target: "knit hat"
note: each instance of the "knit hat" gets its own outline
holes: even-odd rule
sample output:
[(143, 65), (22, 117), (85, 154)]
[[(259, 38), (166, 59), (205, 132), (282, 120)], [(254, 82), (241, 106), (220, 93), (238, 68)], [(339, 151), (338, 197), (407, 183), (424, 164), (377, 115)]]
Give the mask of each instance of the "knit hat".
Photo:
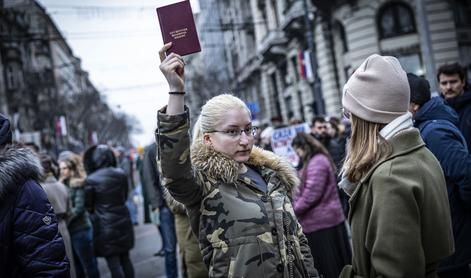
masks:
[(424, 105), (427, 101), (429, 101), (431, 97), (430, 86), (429, 82), (427, 80), (412, 73), (407, 73), (408, 80), (410, 89), (410, 101), (420, 106)]
[(0, 147), (12, 142), (12, 134), (10, 125), (10, 121), (4, 115), (0, 114)]
[(402, 68), (399, 62), (395, 57), (373, 54), (366, 59), (358, 68), (349, 79), (345, 85), (343, 91), (342, 105), (348, 111), (361, 119), (372, 122), (387, 124), (408, 111), (410, 98), (410, 89), (406, 73)]

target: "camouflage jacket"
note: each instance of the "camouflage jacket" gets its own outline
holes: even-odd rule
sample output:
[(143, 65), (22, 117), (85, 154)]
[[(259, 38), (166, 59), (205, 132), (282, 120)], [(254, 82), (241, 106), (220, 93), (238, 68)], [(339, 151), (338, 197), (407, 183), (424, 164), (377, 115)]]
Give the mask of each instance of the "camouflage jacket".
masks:
[(163, 114), (165, 108), (158, 113), (158, 128), (156, 134), (161, 171), (162, 185), (166, 186), (173, 198), (186, 206), (193, 231), (198, 237), (203, 259), (209, 270), (209, 277), (318, 277), (307, 241), (293, 211), (290, 195), (291, 191), (299, 182), (296, 173), (290, 164), (272, 153), (254, 147), (248, 165), (258, 170), (268, 185), (266, 193), (260, 192), (250, 179), (239, 177), (238, 164), (232, 159), (201, 144), (193, 144), (190, 152), (189, 121), (188, 110), (183, 114), (170, 116)]

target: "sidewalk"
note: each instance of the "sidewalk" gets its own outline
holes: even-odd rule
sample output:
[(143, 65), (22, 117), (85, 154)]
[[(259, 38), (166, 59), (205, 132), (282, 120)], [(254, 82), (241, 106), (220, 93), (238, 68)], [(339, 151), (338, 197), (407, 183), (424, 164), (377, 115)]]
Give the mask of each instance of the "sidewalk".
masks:
[[(155, 225), (152, 224), (141, 224), (135, 227), (135, 247), (130, 251), (131, 260), (133, 264), (136, 278), (165, 278), (165, 266), (164, 257), (157, 257), (153, 256), (161, 247), (161, 240), (160, 235)], [(98, 258), (99, 269), (101, 278), (111, 278), (106, 262), (105, 258)], [(142, 223), (142, 213), (139, 214), (139, 219)]]

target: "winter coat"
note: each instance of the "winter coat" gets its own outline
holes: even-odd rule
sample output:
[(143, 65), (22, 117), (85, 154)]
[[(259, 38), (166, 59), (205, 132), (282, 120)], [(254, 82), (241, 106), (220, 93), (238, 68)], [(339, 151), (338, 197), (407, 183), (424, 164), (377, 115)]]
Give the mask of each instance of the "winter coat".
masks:
[(85, 184), (92, 193), (92, 204), (93, 212), (90, 214), (94, 231), (94, 239), (95, 255), (102, 257), (107, 257), (122, 254), (128, 252), (134, 245), (134, 234), (133, 227), (128, 210), (125, 204), (128, 192), (128, 182), (127, 177), (123, 170), (115, 167), (116, 163), (112, 151), (99, 146), (90, 148), (84, 155), (84, 162), (88, 175)]
[(47, 198), (46, 194), (38, 182), (41, 174), (42, 168), (38, 158), (31, 150), (24, 148), (9, 147), (0, 151), (0, 277), (4, 278), (17, 277), (69, 277), (69, 263), (66, 256), (64, 244), (58, 229), (58, 223), (52, 207)]
[(163, 193), (163, 189), (160, 183), (160, 175), (157, 168), (156, 158), (157, 156), (157, 147), (155, 143), (153, 143), (146, 147), (144, 153), (143, 166), (143, 170), (144, 186), (145, 184), (149, 200), (153, 209), (161, 208), (167, 206)]
[(73, 258), (74, 258), (71, 240), (68, 228), (67, 227), (67, 221), (71, 213), (71, 203), (69, 198), (68, 191), (67, 187), (63, 184), (57, 181), (57, 180), (53, 175), (47, 177), (45, 181), (41, 183), (41, 185), (46, 193), (47, 197), (51, 204), (53, 208), (58, 221), (58, 229), (63, 239), (67, 257), (69, 258), (71, 278), (76, 278), (75, 266)]
[(426, 145), (439, 161), (444, 173), (447, 186), (448, 195), (450, 206), (455, 244), (455, 253), (444, 261), (440, 266), (440, 269), (445, 271), (471, 263), (471, 155), (468, 151), (465, 140), (457, 126), (459, 121), (457, 115), (453, 109), (445, 104), (443, 98), (435, 97), (423, 105), (414, 117), (415, 122), (414, 125), (419, 128), (422, 137)]
[(292, 190), (299, 182), (295, 171), (290, 164), (272, 153), (254, 147), (247, 165), (257, 170), (268, 185), (266, 193), (260, 191), (250, 179), (240, 177), (238, 163), (224, 155), (202, 144), (194, 144), (190, 150), (189, 125), (189, 114), (187, 108), (185, 113), (178, 115), (165, 115), (165, 108), (158, 113), (158, 128), (156, 136), (161, 166), (162, 185), (166, 186), (174, 198), (185, 205), (189, 215), (192, 228), (199, 240), (203, 259), (208, 268), (209, 277), (317, 277), (311, 253), (301, 227), (296, 218), (289, 197)]
[(68, 228), (70, 233), (74, 234), (79, 231), (91, 228), (91, 224), (89, 215), (85, 207), (85, 191), (84, 184), (85, 178), (71, 178), (64, 181), (68, 188), (68, 194), (71, 201), (71, 215), (68, 220)]
[[(468, 150), (469, 152), (471, 149), (471, 89), (469, 89), (464, 91), (463, 95), (447, 100), (447, 102), (457, 113), (459, 117), (459, 126), (458, 126), (466, 141)], [(468, 83), (468, 89), (470, 86)]]
[(343, 210), (339, 199), (335, 174), (332, 166), (328, 157), (323, 154), (317, 154), (311, 158), (308, 164), (300, 171), (301, 181), (301, 185), (294, 199), (293, 208), (305, 233), (311, 233), (319, 230), (336, 226), (345, 220)]
[(450, 212), (443, 173), (437, 160), (425, 146), (417, 129), (412, 129), (400, 132), (387, 141), (392, 145), (392, 154), (374, 164), (368, 173), (363, 176), (352, 195), (350, 201), (350, 212), (348, 217), (351, 227), (353, 250), (353, 258), (352, 265), (344, 267), (340, 278), (367, 277), (437, 277), (436, 270), (438, 263), (444, 258), (453, 253), (453, 241)]

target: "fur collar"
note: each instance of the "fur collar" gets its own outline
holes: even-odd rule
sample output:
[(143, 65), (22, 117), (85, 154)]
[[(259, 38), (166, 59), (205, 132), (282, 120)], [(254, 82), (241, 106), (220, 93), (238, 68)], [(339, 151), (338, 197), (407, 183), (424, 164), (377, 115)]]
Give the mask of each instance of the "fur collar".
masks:
[(15, 188), (24, 184), (27, 180), (32, 179), (39, 182), (41, 178), (43, 169), (38, 157), (31, 149), (13, 146), (8, 146), (0, 151), (0, 200), (4, 200), (7, 195), (15, 190)]
[(84, 184), (85, 178), (77, 178), (73, 177), (75, 178), (70, 178), (70, 181), (69, 179), (68, 183), (71, 189), (72, 188), (78, 188), (83, 186)]
[[(191, 148), (191, 158), (193, 166), (197, 172), (209, 178), (220, 180), (226, 183), (233, 183), (237, 181), (239, 174), (239, 167), (237, 162), (223, 154), (218, 152), (202, 143), (194, 143)], [(281, 179), (284, 185), (289, 191), (293, 191), (294, 188), (299, 185), (299, 179), (295, 170), (289, 162), (273, 153), (254, 146), (252, 149), (249, 160), (246, 164), (261, 168), (267, 168), (276, 172)]]

